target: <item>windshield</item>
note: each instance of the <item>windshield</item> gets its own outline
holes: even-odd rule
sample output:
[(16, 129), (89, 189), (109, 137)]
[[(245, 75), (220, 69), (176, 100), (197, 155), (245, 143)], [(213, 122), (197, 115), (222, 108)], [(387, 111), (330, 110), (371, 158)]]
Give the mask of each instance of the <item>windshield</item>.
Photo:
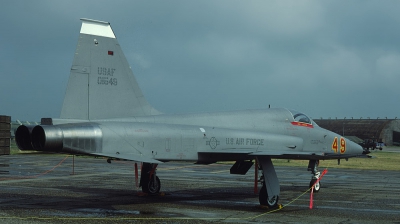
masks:
[(300, 122), (306, 123), (310, 123), (311, 125), (311, 122), (309, 118), (304, 114), (300, 113), (296, 113), (298, 114), (293, 115), (294, 120)]
[(316, 125), (315, 122), (311, 121), (313, 120), (311, 119), (306, 115), (300, 112), (293, 110), (289, 110), (293, 116), (294, 121), (297, 122), (303, 123), (307, 124)]

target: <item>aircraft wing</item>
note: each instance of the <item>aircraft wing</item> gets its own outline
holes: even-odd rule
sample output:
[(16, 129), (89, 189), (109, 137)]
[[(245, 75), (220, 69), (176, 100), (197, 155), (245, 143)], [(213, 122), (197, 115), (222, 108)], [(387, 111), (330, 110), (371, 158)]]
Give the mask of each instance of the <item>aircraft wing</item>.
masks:
[(90, 155), (94, 155), (99, 156), (111, 158), (124, 160), (128, 160), (140, 162), (151, 163), (158, 163), (156, 164), (163, 163), (161, 161), (153, 159), (146, 157), (140, 156), (133, 154), (125, 153), (127, 154), (119, 154), (101, 153), (90, 153)]
[(214, 151), (210, 152), (199, 152), (199, 158), (202, 159), (206, 158), (207, 160), (211, 160), (214, 158), (219, 161), (220, 160), (229, 160), (229, 159), (233, 160), (250, 159), (259, 156), (269, 156), (270, 158), (283, 159), (291, 159), (314, 160), (321, 160), (338, 159), (342, 159), (356, 157), (363, 157), (355, 154), (354, 155), (350, 154), (343, 155), (339, 154), (319, 152), (318, 153), (314, 152), (286, 150), (267, 150), (259, 151), (247, 149), (240, 149), (236, 148), (235, 150), (231, 149)]
[(279, 152), (256, 152), (249, 155), (256, 156), (270, 156), (271, 158), (286, 159), (292, 159), (313, 160), (321, 160), (338, 159), (342, 159), (354, 157), (358, 157), (358, 155), (346, 154), (346, 155), (330, 153), (318, 152), (298, 152), (286, 151), (283, 151)]

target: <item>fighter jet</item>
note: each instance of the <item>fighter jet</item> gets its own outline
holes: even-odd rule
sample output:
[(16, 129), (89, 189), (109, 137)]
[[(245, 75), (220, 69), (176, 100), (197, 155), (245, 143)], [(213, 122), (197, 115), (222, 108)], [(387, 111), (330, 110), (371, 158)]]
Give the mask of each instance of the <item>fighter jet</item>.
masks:
[(109, 161), (113, 159), (121, 159), (142, 162), (140, 181), (142, 191), (152, 195), (160, 192), (160, 180), (156, 173), (157, 165), (169, 161), (192, 161), (198, 164), (209, 164), (221, 161), (231, 161), (235, 162), (230, 171), (233, 174), (245, 174), (256, 161), (262, 173), (260, 180), (262, 186), (259, 192), (259, 203), (273, 208), (279, 203), (280, 185), (271, 159), (309, 160), (308, 170), (312, 172), (310, 186), (317, 192), (320, 188), (319, 182), (315, 184), (320, 175), (318, 165), (320, 160), (343, 159), (363, 156), (362, 147), (338, 134), (321, 128), (308, 116), (298, 111), (282, 108), (177, 115), (166, 115), (153, 108), (145, 98), (123, 53), (109, 22), (81, 18), (82, 24), (74, 57), (60, 118), (42, 118), (41, 125), (21, 125), (16, 131), (16, 142), (20, 150), (32, 150), (74, 154), (81, 154), (106, 157)]

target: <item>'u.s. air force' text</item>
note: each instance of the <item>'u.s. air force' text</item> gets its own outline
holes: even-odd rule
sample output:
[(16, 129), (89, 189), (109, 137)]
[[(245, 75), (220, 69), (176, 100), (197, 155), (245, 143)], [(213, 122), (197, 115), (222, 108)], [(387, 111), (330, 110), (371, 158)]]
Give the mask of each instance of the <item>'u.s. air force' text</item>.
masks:
[(264, 145), (264, 139), (260, 139), (246, 138), (226, 138), (226, 144), (229, 145)]

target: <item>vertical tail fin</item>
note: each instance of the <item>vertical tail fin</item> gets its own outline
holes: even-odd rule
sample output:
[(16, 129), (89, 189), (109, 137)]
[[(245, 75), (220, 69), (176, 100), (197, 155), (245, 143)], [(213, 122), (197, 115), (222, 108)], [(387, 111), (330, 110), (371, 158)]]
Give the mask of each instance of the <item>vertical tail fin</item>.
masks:
[(82, 19), (82, 25), (68, 83), (60, 118), (73, 119), (82, 119), (87, 120), (128, 117), (137, 116), (156, 115), (161, 113), (151, 107), (144, 97), (140, 88), (114, 34), (109, 23), (105, 22), (86, 19)]

